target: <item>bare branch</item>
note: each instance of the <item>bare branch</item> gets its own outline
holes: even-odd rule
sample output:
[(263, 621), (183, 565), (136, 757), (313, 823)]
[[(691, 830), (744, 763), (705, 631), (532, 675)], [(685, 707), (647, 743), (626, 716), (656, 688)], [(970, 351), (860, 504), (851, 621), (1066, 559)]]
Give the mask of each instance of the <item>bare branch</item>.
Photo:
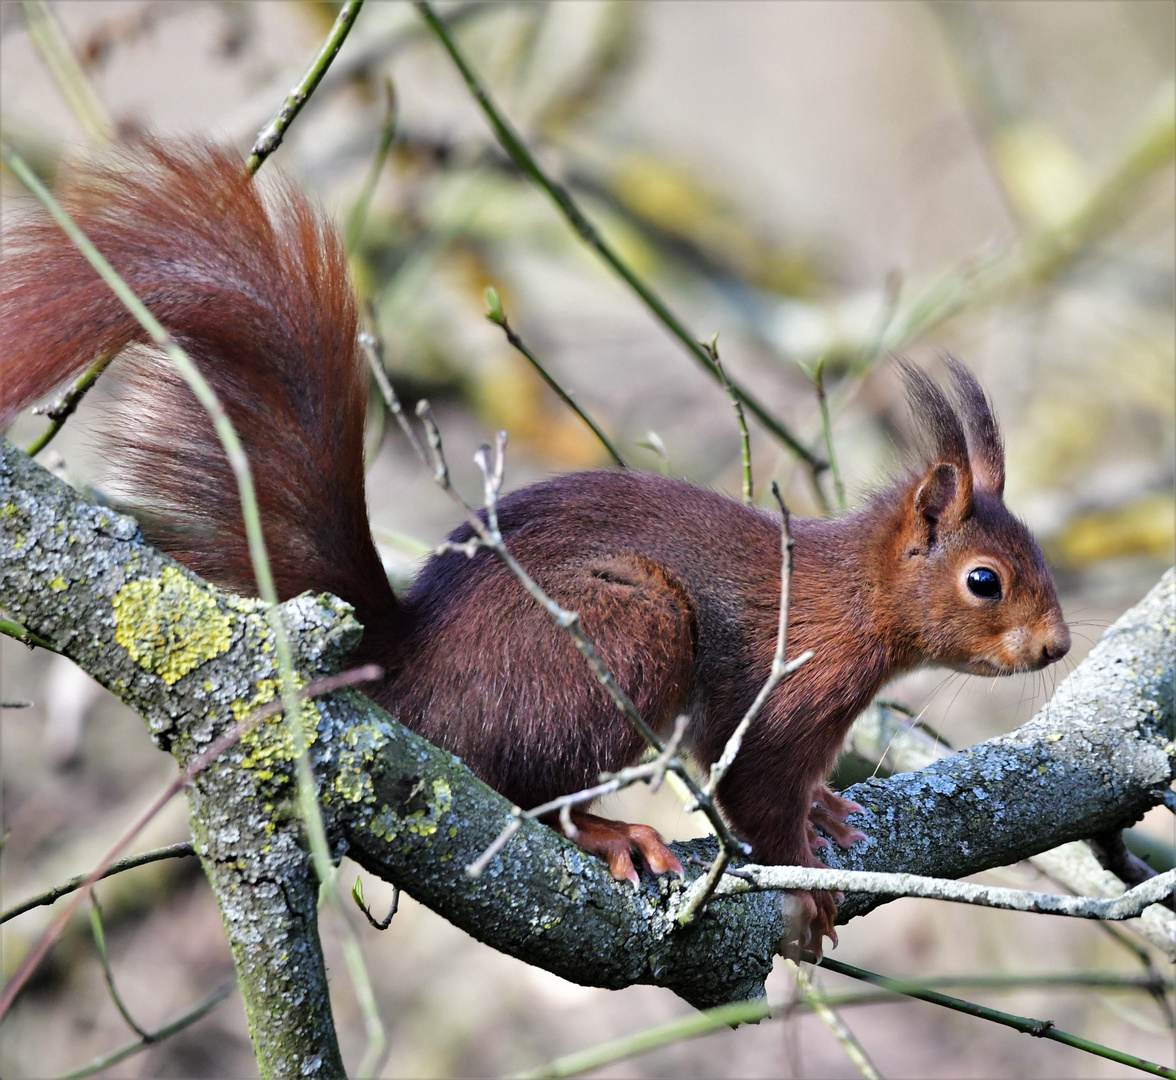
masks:
[(760, 866), (749, 864), (730, 869), (716, 891), (717, 895), (736, 895), (743, 892), (766, 890), (824, 890), (871, 894), (881, 897), (918, 897), (1011, 910), (1115, 921), (1138, 917), (1148, 906), (1160, 902), (1176, 889), (1176, 870), (1165, 872), (1115, 898), (1077, 897), (1021, 890), (908, 874), (787, 866)]

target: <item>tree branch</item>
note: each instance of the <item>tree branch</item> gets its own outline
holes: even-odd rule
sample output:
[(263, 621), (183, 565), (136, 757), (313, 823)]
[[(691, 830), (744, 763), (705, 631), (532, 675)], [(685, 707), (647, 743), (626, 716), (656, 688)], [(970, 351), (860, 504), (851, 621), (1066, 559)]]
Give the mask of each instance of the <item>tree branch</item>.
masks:
[[(492, 841), (510, 815), (510, 803), (478, 780), (456, 759), (402, 726), (354, 690), (315, 700), (317, 731), (311, 750), (333, 842), (367, 867), (491, 946), (579, 982), (615, 988), (641, 982), (667, 986), (700, 1007), (759, 995), (790, 922), (791, 902), (776, 892), (717, 899), (690, 929), (676, 925), (684, 884), (645, 879), (637, 892), (612, 880), (605, 865), (537, 822), (523, 821), (509, 848), (475, 881), (463, 871)], [(1025, 727), (910, 774), (864, 783), (848, 793), (861, 804), (870, 840), (828, 858), (840, 867), (956, 877), (1015, 861), (1046, 848), (1122, 826), (1162, 799), (1173, 774), (1173, 605), (1176, 575), (1169, 571), (1149, 596), (1122, 618), (1059, 689), (1053, 701)], [(86, 502), (5, 443), (0, 454), (0, 605), (77, 661), (146, 717), (155, 738), (183, 757), (206, 745), (275, 675), (261, 606), (218, 593), (144, 545), (132, 522)], [(289, 772), (288, 746), (258, 740), (225, 755), (233, 767), (205, 770), (192, 799), (194, 837), (225, 910), (243, 989), (263, 971), (276, 982), (264, 1001), (281, 1008), (285, 1035), (329, 1018), (314, 921), (312, 868), (280, 806), (293, 784), (276, 778)], [(357, 638), (357, 627), (337, 600), (303, 596), (282, 606), (303, 679), (340, 663)], [(175, 605), (196, 634), (131, 659), (127, 604), (113, 603), (132, 583), (160, 579), (168, 571), (183, 583)], [(860, 894), (846, 897), (840, 921), (862, 914), (881, 900)], [(704, 840), (678, 846), (680, 855), (714, 859), (716, 843)], [(229, 624), (223, 640), (207, 633), (222, 616)]]
[[(145, 544), (134, 520), (88, 503), (9, 444), (0, 441), (0, 605), (28, 623), (144, 717), (154, 740), (184, 766), (252, 709), (277, 697), (279, 676), (273, 650), (274, 634), (263, 603), (220, 593)], [(197, 778), (188, 791), (193, 841), (220, 904), (262, 1076), (342, 1076), (317, 928), (318, 888), (294, 803), (293, 748), (286, 723), (275, 717), (254, 729)], [(334, 598), (305, 596), (282, 606), (282, 617), (304, 679), (339, 668), (361, 635), (346, 606)]]

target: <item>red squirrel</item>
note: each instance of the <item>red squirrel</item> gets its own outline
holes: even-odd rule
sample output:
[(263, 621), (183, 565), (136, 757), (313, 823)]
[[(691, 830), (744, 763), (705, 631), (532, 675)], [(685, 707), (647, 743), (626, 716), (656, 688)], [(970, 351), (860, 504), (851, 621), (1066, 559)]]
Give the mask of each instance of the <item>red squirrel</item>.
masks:
[[(370, 377), (357, 347), (357, 310), (338, 233), (291, 183), (250, 179), (232, 150), (147, 143), (68, 176), (60, 198), (74, 219), (202, 370), (223, 403), (249, 455), (279, 594), (329, 590), (352, 604), (365, 629), (357, 661), (376, 661), (386, 673), (369, 695), (410, 727), (461, 757), (478, 776), (523, 808), (581, 789), (638, 758), (645, 748), (566, 637), (490, 552), (433, 554), (403, 600), (394, 596), (369, 532), (362, 441)], [(955, 401), (910, 364), (902, 369), (925, 448), (921, 464), (881, 489), (862, 508), (834, 520), (794, 520), (789, 653), (815, 655), (773, 692), (718, 792), (722, 812), (759, 862), (820, 866), (821, 831), (845, 847), (863, 836), (844, 821), (857, 808), (824, 785), (850, 723), (889, 679), (926, 663), (992, 676), (1039, 669), (1063, 657), (1071, 642), (1047, 567), (1028, 529), (1003, 505), (1004, 457), (1000, 433), (981, 387), (961, 364), (950, 362)], [(768, 674), (775, 646), (780, 593), (781, 527), (778, 517), (676, 479), (637, 470), (562, 475), (505, 496), (498, 511), (501, 531), (514, 556), (560, 604), (577, 612), (608, 666), (651, 726), (663, 729), (687, 712), (691, 752), (704, 767), (713, 763)], [(234, 479), (207, 417), (167, 362), (148, 349), (140, 327), (51, 220), (35, 212), (7, 232), (0, 284), (0, 421), (109, 352), (127, 349), (124, 417), (111, 453), (125, 468), (148, 539), (218, 586), (249, 595), (255, 587)], [(654, 830), (577, 812), (578, 843), (608, 860), (614, 876), (635, 881), (634, 847), (656, 873), (681, 868)], [(819, 892), (804, 899), (814, 916), (809, 941), (833, 934), (834, 898)], [(449, 536), (457, 544), (471, 537), (465, 524)]]

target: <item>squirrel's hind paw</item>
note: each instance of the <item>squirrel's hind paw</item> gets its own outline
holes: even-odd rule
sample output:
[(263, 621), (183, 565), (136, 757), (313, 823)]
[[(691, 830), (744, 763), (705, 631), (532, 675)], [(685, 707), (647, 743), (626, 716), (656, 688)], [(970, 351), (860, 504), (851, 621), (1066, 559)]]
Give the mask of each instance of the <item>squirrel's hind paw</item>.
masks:
[(614, 878), (631, 882), (636, 887), (639, 883), (639, 877), (632, 859), (632, 850), (637, 849), (651, 873), (659, 876), (668, 872), (684, 876), (682, 866), (676, 855), (666, 845), (656, 830), (646, 825), (619, 822), (582, 812), (572, 812), (571, 819), (576, 831), (573, 841), (584, 850), (605, 859)]
[(834, 925), (837, 911), (836, 895), (827, 891), (804, 891), (791, 893), (801, 905), (800, 920), (801, 924), (799, 936), (795, 946), (796, 954), (792, 959), (799, 959), (800, 949), (810, 949), (815, 956), (818, 964), (823, 957), (823, 939), (828, 938), (835, 949), (838, 943), (838, 937)]
[[(846, 825), (845, 818), (863, 809), (860, 805), (837, 794), (822, 784), (815, 791), (813, 804), (808, 815), (810, 834), (814, 826), (826, 833), (843, 849), (848, 849), (855, 843), (868, 837), (860, 830)], [(813, 842), (810, 837), (810, 849)]]

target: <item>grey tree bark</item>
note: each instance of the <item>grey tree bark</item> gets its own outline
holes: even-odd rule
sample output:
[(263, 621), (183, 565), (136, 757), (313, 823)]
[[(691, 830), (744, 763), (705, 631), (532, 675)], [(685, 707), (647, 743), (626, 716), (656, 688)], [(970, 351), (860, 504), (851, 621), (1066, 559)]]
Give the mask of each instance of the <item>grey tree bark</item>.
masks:
[[(316, 738), (310, 750), (334, 846), (491, 946), (579, 982), (613, 988), (645, 982), (668, 987), (699, 1008), (757, 995), (791, 926), (788, 898), (769, 893), (719, 899), (687, 930), (675, 922), (682, 883), (646, 880), (637, 892), (612, 880), (604, 866), (544, 826), (528, 821), (478, 880), (464, 872), (507, 822), (510, 806), (450, 755), (412, 733), (353, 690), (315, 700)], [(849, 793), (866, 807), (869, 841), (831, 860), (838, 866), (954, 877), (1009, 863), (1056, 845), (1125, 826), (1163, 798), (1176, 770), (1173, 686), (1176, 675), (1176, 576), (1170, 570), (1148, 597), (1116, 623), (1040, 714), (1021, 729), (911, 773), (861, 784)], [(151, 736), (183, 764), (278, 689), (272, 648), (260, 603), (220, 593), (144, 543), (134, 522), (85, 501), (6, 442), (0, 453), (0, 607), (68, 655), (145, 717)], [(194, 837), (223, 914), (263, 1075), (333, 1075), (341, 1072), (315, 918), (317, 888), (294, 801), (293, 746), (283, 722), (265, 721), (198, 777), (189, 796)], [(282, 605), (300, 674), (307, 681), (343, 667), (361, 632), (344, 604), (330, 596), (303, 596)], [(849, 896), (840, 910), (843, 921), (873, 907), (870, 897)], [(679, 850), (708, 860), (715, 844), (699, 840)]]

